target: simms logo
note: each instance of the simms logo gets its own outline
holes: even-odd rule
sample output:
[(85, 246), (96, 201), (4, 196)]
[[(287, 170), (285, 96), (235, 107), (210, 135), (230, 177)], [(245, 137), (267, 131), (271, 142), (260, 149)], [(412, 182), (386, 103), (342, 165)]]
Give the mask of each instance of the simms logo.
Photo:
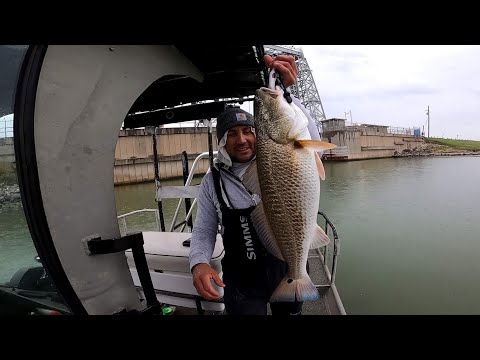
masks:
[(241, 227), (243, 228), (243, 235), (247, 252), (247, 257), (251, 260), (257, 259), (254, 251), (253, 244), (251, 237), (250, 231), (246, 217), (242, 216), (240, 216)]

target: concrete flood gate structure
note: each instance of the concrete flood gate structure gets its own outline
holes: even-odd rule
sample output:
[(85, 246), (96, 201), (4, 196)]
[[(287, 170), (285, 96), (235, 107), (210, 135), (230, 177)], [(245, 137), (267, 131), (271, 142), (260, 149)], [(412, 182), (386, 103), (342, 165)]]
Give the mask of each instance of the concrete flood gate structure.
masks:
[(322, 121), (322, 138), (327, 141), (337, 145), (337, 148), (330, 150), (324, 152), (323, 160), (356, 160), (393, 157), (395, 151), (400, 153), (406, 149), (413, 150), (426, 142), (420, 134), (419, 129), (413, 128), (395, 128), (381, 125), (359, 124), (348, 126), (345, 123), (345, 119), (332, 118)]

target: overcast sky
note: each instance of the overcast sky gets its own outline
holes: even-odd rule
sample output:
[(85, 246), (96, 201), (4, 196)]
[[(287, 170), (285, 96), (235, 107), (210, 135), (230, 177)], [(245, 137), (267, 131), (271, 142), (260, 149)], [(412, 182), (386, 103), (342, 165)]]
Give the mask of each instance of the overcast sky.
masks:
[(340, 46), (326, 45), (295, 45), (302, 49), (311, 70), (327, 118), (337, 117), (351, 120), (349, 111), (351, 111), (353, 122), (375, 124), (397, 127), (424, 127), (427, 134), (427, 106), (430, 106), (430, 136), (435, 137), (462, 138), (480, 140), (480, 46), (446, 46), (420, 45), (410, 46), (396, 45), (380, 46), (344, 45)]

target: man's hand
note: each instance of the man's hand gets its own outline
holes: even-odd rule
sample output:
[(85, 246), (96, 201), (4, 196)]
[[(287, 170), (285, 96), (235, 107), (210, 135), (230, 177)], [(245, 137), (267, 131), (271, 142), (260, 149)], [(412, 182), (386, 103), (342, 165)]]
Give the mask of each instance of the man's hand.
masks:
[(192, 270), (193, 276), (193, 283), (199, 295), (209, 300), (215, 300), (220, 298), (219, 294), (212, 285), (211, 280), (215, 280), (214, 281), (218, 286), (223, 287), (225, 286), (218, 274), (209, 264), (201, 263), (194, 266)]
[(280, 55), (274, 58), (269, 55), (264, 55), (264, 60), (268, 68), (274, 68), (281, 74), (282, 80), (285, 86), (288, 87), (296, 83), (298, 74), (298, 70), (295, 62), (295, 58), (290, 55)]

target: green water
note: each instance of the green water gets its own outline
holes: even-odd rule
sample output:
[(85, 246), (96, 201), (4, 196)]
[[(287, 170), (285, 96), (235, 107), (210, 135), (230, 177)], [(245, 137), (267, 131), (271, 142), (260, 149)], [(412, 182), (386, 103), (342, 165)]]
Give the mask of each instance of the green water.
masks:
[[(480, 274), (480, 188), (480, 157), (441, 157), (435, 158), (413, 158), (385, 159), (325, 164), (327, 179), (322, 183), (320, 207), (336, 226), (340, 240), (340, 253), (337, 272), (336, 284), (348, 314), (480, 314), (480, 290), (477, 285)], [(0, 281), (6, 281), (14, 270), (21, 266), (32, 264), (35, 253), (21, 208), (0, 210)], [(118, 215), (141, 208), (156, 208), (153, 183), (115, 187)], [(156, 228), (152, 215), (133, 217), (128, 224), (129, 228)], [(166, 215), (167, 230), (177, 204), (176, 200), (165, 200), (162, 205)], [(182, 184), (179, 180), (167, 182), (171, 184)]]
[(342, 163), (326, 164), (327, 181), (323, 183), (321, 205), (336, 224), (341, 240), (341, 252), (338, 265), (337, 286), (347, 311), (354, 314), (480, 314), (480, 291), (477, 285), (480, 274), (480, 263), (478, 259), (480, 248), (480, 157), (456, 157), (452, 158), (417, 158), (387, 159)]
[(0, 284), (9, 280), (16, 270), (20, 268), (39, 264), (33, 260), (37, 253), (29, 233), (27, 225), (23, 212), (19, 206), (13, 207), (0, 207)]
[[(155, 199), (155, 184), (151, 182), (131, 185), (115, 186), (115, 192), (116, 206), (118, 215), (126, 214), (139, 209), (159, 209)], [(156, 222), (153, 213), (142, 213), (130, 215), (125, 219), (129, 231), (146, 230), (160, 230), (159, 226)], [(179, 203), (179, 199), (163, 199), (161, 203), (161, 207), (163, 211), (165, 230), (169, 231), (171, 227), (172, 221)], [(187, 213), (185, 209), (185, 204), (183, 201), (178, 212), (176, 224), (184, 220)], [(161, 185), (183, 185), (183, 178), (169, 180), (162, 180)], [(194, 176), (190, 185), (195, 185), (199, 184), (201, 180), (201, 176)], [(195, 218), (196, 211), (192, 214)], [(123, 224), (120, 221), (120, 226)]]

